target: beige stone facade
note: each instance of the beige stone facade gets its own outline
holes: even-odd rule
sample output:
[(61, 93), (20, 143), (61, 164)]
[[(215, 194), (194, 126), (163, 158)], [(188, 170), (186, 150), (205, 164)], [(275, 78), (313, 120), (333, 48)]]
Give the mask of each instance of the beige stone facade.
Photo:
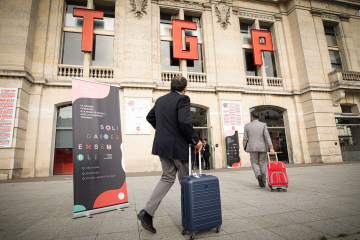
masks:
[[(0, 87), (19, 88), (12, 148), (0, 149), (0, 174), (7, 174), (8, 178), (45, 177), (53, 174), (57, 108), (72, 103), (71, 78), (77, 73), (76, 77), (119, 86), (125, 162), (127, 172), (158, 171), (162, 168), (157, 156), (151, 155), (154, 130), (148, 135), (125, 135), (125, 100), (129, 98), (151, 99), (151, 105), (159, 97), (169, 92), (170, 85), (168, 79), (177, 74), (182, 74), (189, 79), (188, 92), (193, 105), (207, 110), (207, 124), (212, 130), (212, 144), (215, 150), (212, 157), (214, 168), (226, 168), (226, 152), (220, 104), (224, 101), (241, 101), (244, 124), (250, 122), (250, 109), (259, 106), (271, 106), (283, 110), (289, 163), (343, 162), (335, 120), (335, 114), (341, 114), (341, 104), (353, 105), (354, 113), (358, 113), (360, 104), (360, 2), (356, 0), (332, 0), (326, 1), (262, 0), (256, 1), (234, 0), (200, 0), (192, 1), (148, 0), (140, 16), (133, 11), (135, 0), (108, 0), (103, 3), (115, 6), (114, 53), (114, 63), (112, 68), (91, 67), (91, 54), (85, 53), (83, 66), (69, 66), (61, 64), (63, 41), (65, 0), (0, 0)], [(182, 71), (176, 72), (162, 71), (161, 56), (160, 14), (163, 10), (177, 13), (180, 19), (185, 13), (201, 17), (204, 73), (187, 72), (185, 60), (180, 61)], [(263, 24), (271, 27), (276, 62), (277, 78), (267, 77), (265, 66), (258, 67), (258, 77), (247, 76), (245, 72), (242, 40), (240, 26), (242, 22), (251, 23), (254, 29)], [(323, 24), (334, 26), (341, 58), (342, 70), (333, 72)], [(250, 166), (249, 154), (241, 150), (242, 166)], [(88, 0), (87, 7), (92, 8), (103, 1)], [(226, 10), (223, 17), (217, 10), (220, 5)], [(141, 152), (137, 151), (139, 142), (142, 146)], [(104, 73), (101, 78), (93, 72)]]

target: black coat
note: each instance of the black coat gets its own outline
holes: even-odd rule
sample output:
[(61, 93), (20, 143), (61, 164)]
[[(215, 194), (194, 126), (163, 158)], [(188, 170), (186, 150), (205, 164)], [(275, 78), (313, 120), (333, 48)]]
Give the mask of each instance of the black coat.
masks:
[[(175, 91), (171, 91), (171, 92), (157, 99), (153, 108), (151, 109), (146, 118), (149, 123), (156, 129), (153, 145), (152, 154), (169, 159), (178, 159), (184, 161), (189, 161), (189, 143), (196, 145), (199, 141), (199, 140), (192, 126), (190, 112), (190, 99), (187, 95), (182, 95)], [(194, 151), (192, 150), (192, 157), (194, 157)]]
[(210, 149), (209, 144), (205, 144), (207, 145), (203, 145), (203, 153), (202, 153), (204, 157), (210, 157)]

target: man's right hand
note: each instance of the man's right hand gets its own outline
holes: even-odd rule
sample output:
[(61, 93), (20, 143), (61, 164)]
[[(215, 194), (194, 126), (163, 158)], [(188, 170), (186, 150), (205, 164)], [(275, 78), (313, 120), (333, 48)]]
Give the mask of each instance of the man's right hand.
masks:
[(202, 148), (202, 142), (200, 140), (197, 145), (196, 144), (195, 148), (200, 149)]

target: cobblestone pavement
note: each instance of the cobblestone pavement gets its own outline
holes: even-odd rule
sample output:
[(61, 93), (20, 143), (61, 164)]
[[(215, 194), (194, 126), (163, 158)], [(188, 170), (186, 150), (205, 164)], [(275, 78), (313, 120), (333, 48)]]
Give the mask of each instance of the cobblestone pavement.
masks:
[[(288, 170), (290, 184), (287, 192), (271, 192), (268, 187), (261, 189), (258, 185), (251, 169), (231, 172), (211, 170), (210, 174), (218, 177), (220, 181), (223, 223), (220, 233), (216, 233), (213, 229), (195, 234), (197, 239), (318, 239), (337, 239), (340, 233), (348, 235), (339, 239), (360, 239), (360, 163), (346, 164), (296, 167), (292, 165)], [(157, 234), (152, 234), (144, 230), (137, 219), (136, 215), (144, 206), (161, 176), (139, 176), (127, 178), (128, 191), (130, 207), (122, 211), (114, 211), (93, 215), (93, 218), (71, 219), (73, 187), (71, 178), (59, 181), (13, 182), (0, 183), (0, 239), (85, 239), (172, 239), (189, 239), (190, 235), (181, 236), (180, 193), (180, 185), (176, 182), (163, 201), (156, 213), (154, 220), (154, 226), (157, 230)]]

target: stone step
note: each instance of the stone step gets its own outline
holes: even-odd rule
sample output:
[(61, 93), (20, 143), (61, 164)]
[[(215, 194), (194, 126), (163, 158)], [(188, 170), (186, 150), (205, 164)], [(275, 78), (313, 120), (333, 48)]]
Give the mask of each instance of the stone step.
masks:
[(1, 174), (0, 172), (0, 180), (8, 180), (8, 174)]

